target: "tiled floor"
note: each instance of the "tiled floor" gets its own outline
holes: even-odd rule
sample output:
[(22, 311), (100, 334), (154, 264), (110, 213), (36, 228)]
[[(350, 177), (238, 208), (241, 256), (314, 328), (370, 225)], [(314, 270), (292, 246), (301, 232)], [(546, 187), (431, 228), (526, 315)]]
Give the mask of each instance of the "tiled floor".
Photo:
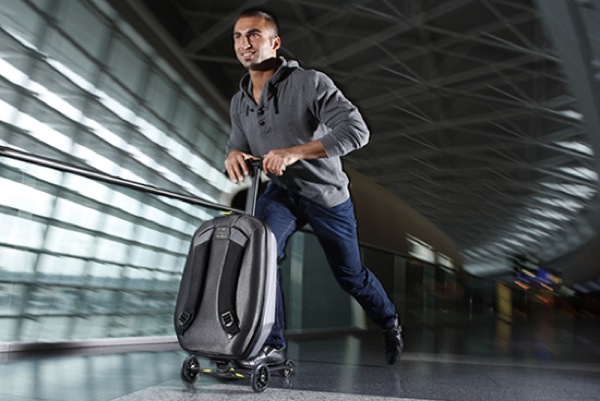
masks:
[[(289, 356), (296, 361), (297, 372), (289, 382), (279, 377), (271, 378), (268, 389), (262, 394), (254, 394), (246, 381), (224, 383), (203, 375), (190, 387), (179, 379), (181, 364), (186, 355), (175, 344), (150, 351), (133, 350), (108, 354), (107, 350), (67, 355), (26, 356), (6, 354), (0, 366), (0, 401), (52, 400), (144, 401), (193, 400), (392, 400), (525, 401), (600, 400), (600, 322), (595, 320), (580, 320), (560, 314), (540, 313), (536, 318), (522, 319), (511, 324), (493, 319), (473, 321), (468, 324), (438, 327), (407, 327), (405, 331), (406, 351), (400, 363), (390, 368), (383, 360), (380, 333), (373, 332), (317, 339), (296, 339), (289, 344)], [(201, 358), (204, 365), (209, 362)]]

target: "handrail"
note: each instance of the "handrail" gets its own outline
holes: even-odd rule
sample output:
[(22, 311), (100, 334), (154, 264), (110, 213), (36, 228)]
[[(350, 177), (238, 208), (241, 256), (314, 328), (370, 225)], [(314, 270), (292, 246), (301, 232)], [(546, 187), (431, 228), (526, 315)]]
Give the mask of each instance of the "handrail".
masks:
[(241, 214), (243, 211), (238, 209), (229, 207), (211, 202), (204, 199), (185, 195), (161, 189), (157, 187), (128, 180), (102, 173), (82, 168), (52, 159), (39, 156), (24, 152), (5, 146), (0, 146), (0, 156), (28, 162), (41, 166), (50, 168), (56, 170), (72, 173), (89, 178), (151, 194), (162, 196), (209, 208), (214, 210), (223, 211)]

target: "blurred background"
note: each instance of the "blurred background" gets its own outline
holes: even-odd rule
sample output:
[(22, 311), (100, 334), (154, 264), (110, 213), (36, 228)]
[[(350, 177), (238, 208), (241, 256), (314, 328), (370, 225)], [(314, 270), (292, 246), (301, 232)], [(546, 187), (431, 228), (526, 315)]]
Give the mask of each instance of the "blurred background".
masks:
[[(230, 31), (239, 10), (258, 3), (278, 13), (282, 25), (283, 55), (328, 73), (363, 113), (371, 129), (371, 144), (345, 159), (357, 205), (365, 263), (379, 275), (395, 301), (406, 325), (432, 325), (482, 318), (516, 319), (541, 307), (570, 319), (599, 319), (600, 287), (598, 257), (598, 147), (600, 138), (598, 4), (591, 1), (452, 0), (448, 1), (332, 1), (22, 0), (3, 6), (0, 16), (0, 347), (113, 338), (173, 338), (172, 311), (191, 235), (200, 224), (235, 204), (245, 188), (231, 184), (222, 172), (225, 146), (229, 130), (228, 102), (244, 72), (234, 57)], [(290, 333), (312, 334), (369, 329), (361, 310), (332, 281), (318, 243), (308, 229), (292, 237), (284, 270)], [(163, 196), (152, 190), (157, 188), (183, 197)], [(218, 205), (214, 208), (196, 203), (198, 199)]]

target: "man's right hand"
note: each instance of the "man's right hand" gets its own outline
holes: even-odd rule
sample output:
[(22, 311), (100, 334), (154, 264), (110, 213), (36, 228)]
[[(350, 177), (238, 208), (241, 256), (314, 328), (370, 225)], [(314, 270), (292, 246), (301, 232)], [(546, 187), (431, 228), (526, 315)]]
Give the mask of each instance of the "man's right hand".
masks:
[(245, 160), (256, 159), (260, 159), (252, 155), (235, 149), (230, 151), (225, 161), (225, 166), (228, 175), (231, 181), (235, 183), (243, 182), (245, 176), (249, 175), (249, 170)]

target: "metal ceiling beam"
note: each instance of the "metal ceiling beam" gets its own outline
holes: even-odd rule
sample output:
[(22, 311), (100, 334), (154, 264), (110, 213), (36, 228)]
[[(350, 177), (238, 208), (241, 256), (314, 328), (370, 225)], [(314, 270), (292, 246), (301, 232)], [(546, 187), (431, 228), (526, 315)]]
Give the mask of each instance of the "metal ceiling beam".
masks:
[[(541, 12), (547, 30), (561, 56), (563, 68), (570, 83), (572, 91), (578, 100), (580, 110), (584, 116), (584, 123), (589, 141), (596, 155), (600, 155), (600, 81), (594, 66), (595, 57), (600, 57), (600, 53), (595, 55), (592, 52), (593, 46), (592, 41), (598, 41), (600, 36), (600, 24), (595, 24), (593, 31), (589, 31), (590, 26), (585, 26), (581, 13), (593, 13), (597, 22), (600, 15), (597, 3), (583, 1), (575, 2), (568, 0), (534, 0)], [(600, 175), (600, 158), (596, 156), (596, 172)], [(588, 3), (592, 8), (586, 7)]]
[[(600, 74), (600, 57), (590, 58), (593, 36), (580, 30), (590, 29), (580, 15), (576, 18), (560, 10), (576, 8), (587, 0), (536, 0), (536, 8), (527, 0), (480, 0), (418, 1), (368, 0), (324, 2), (319, 0), (235, 1), (242, 6), (235, 8), (198, 3), (197, 9), (203, 12), (189, 18), (209, 28), (187, 47), (196, 53), (191, 59), (215, 62), (228, 66), (237, 63), (234, 58), (224, 59), (225, 52), (206, 55), (201, 50), (223, 40), (224, 35), (229, 36), (231, 26), (213, 21), (225, 21), (246, 6), (261, 4), (283, 9), (285, 36), (283, 54), (300, 59), (308, 66), (326, 71), (356, 103), (368, 119), (373, 131), (369, 147), (346, 157), (345, 161), (405, 200), (453, 237), (481, 272), (491, 256), (501, 258), (508, 252), (524, 250), (528, 247), (545, 257), (574, 246), (588, 231), (582, 212), (544, 203), (544, 198), (571, 201), (592, 211), (596, 201), (544, 185), (563, 183), (598, 186), (597, 180), (560, 171), (560, 167), (587, 168), (597, 171), (597, 158), (587, 152), (590, 132), (599, 133), (589, 128), (589, 109), (600, 110), (597, 100), (583, 104), (581, 99), (600, 92), (590, 83), (596, 73)], [(576, 48), (554, 52), (541, 23), (550, 14), (552, 35), (563, 35), (561, 46)], [(552, 216), (535, 215), (537, 210), (567, 214), (571, 220), (556, 232)], [(576, 77), (581, 63), (587, 65), (584, 77)], [(534, 235), (518, 244), (527, 229)], [(478, 263), (472, 255), (484, 255), (485, 263)], [(558, 142), (581, 144), (581, 148), (564, 146)], [(592, 146), (597, 155), (599, 146)]]
[[(319, 65), (337, 63), (351, 56), (359, 53), (373, 46), (374, 43), (378, 43), (384, 40), (392, 38), (413, 29), (414, 25), (411, 21), (417, 20), (415, 19), (410, 20), (396, 21), (395, 24), (385, 29), (356, 42), (354, 42), (347, 46), (322, 58), (314, 60), (314, 64)], [(421, 15), (423, 21), (435, 18), (440, 15), (462, 7), (469, 3), (472, 0), (456, 0), (440, 3), (441, 5), (428, 10)]]

